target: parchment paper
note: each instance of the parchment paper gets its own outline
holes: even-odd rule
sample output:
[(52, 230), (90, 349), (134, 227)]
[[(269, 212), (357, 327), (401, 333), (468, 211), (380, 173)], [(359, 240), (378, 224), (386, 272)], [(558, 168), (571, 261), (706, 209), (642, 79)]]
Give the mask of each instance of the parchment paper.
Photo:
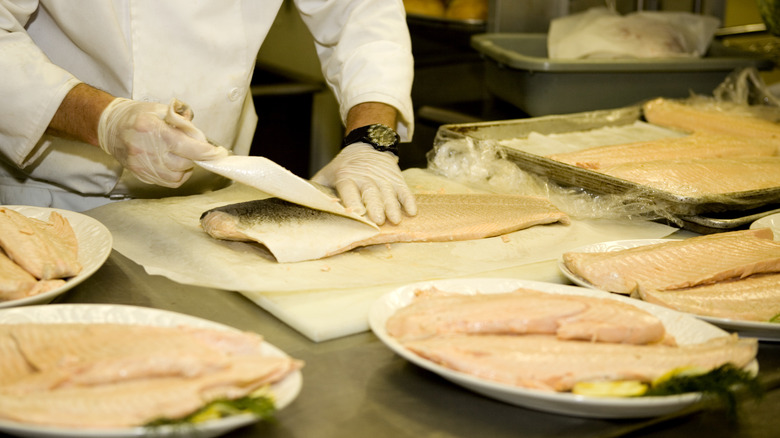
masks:
[[(575, 220), (568, 226), (558, 224), (537, 226), (500, 237), (472, 241), (435, 243), (403, 243), (362, 248), (322, 260), (282, 264), (275, 261), (265, 249), (256, 244), (219, 241), (210, 237), (200, 228), (199, 218), (204, 211), (221, 205), (268, 197), (263, 193), (239, 184), (208, 194), (152, 200), (132, 200), (113, 203), (85, 212), (107, 226), (114, 237), (114, 249), (143, 266), (150, 275), (163, 275), (179, 283), (238, 291), (314, 341), (321, 341), (368, 330), (367, 315), (371, 303), (383, 294), (408, 283), (443, 278), (484, 276), (522, 278), (554, 282), (567, 282), (557, 269), (557, 260), (562, 252), (583, 245), (611, 240), (665, 237), (673, 232), (675, 228), (647, 221), (613, 220)], [(478, 191), (421, 169), (410, 169), (403, 172), (412, 190), (419, 193), (460, 193)]]

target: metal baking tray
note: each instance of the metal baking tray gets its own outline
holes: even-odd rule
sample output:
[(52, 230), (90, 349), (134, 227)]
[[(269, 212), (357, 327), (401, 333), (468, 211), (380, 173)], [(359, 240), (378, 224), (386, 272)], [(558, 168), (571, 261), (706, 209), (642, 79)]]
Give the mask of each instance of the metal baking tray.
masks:
[(442, 125), (437, 134), (437, 141), (453, 138), (470, 137), (478, 146), (480, 140), (499, 144), (500, 149), (508, 159), (524, 170), (562, 186), (581, 188), (592, 194), (630, 194), (679, 219), (684, 228), (699, 232), (713, 232), (742, 227), (778, 208), (780, 201), (780, 187), (731, 193), (714, 196), (682, 196), (546, 158), (500, 144), (501, 140), (525, 138), (532, 132), (543, 134), (556, 134), (615, 126), (629, 125), (642, 119), (641, 105), (621, 108), (561, 115), (555, 115), (513, 120)]

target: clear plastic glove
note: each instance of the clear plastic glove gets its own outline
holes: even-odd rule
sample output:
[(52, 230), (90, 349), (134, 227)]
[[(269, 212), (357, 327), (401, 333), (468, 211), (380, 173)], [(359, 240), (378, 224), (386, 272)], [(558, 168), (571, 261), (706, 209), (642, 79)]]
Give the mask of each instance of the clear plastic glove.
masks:
[(347, 208), (359, 215), (367, 213), (369, 219), (380, 226), (387, 220), (394, 224), (400, 223), (402, 219), (401, 206), (408, 215), (413, 216), (418, 212), (414, 197), (407, 185), (398, 166), (398, 158), (391, 153), (378, 151), (368, 144), (356, 143), (346, 147), (329, 163), (313, 176), (312, 181), (327, 186), (335, 188)]
[[(181, 186), (191, 176), (194, 166), (193, 161), (214, 159), (226, 155), (226, 149), (216, 147), (205, 141), (205, 136), (191, 123), (192, 113), (186, 105), (174, 99), (169, 107), (160, 103), (141, 102), (123, 98), (115, 98), (102, 113), (98, 127), (98, 139), (100, 147), (143, 182), (174, 188)], [(184, 114), (174, 127), (166, 121), (166, 117), (175, 104), (178, 115)], [(200, 133), (201, 138), (196, 138), (191, 134)], [(188, 128), (183, 130), (179, 124)]]

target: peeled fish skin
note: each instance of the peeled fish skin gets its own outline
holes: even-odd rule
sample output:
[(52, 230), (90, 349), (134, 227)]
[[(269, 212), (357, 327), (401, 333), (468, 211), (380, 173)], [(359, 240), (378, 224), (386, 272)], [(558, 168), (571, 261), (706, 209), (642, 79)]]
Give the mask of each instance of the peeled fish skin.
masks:
[(621, 164), (663, 160), (675, 160), (697, 158), (713, 158), (734, 157), (767, 156), (777, 155), (777, 141), (703, 133), (695, 133), (684, 137), (667, 138), (658, 140), (594, 147), (574, 152), (548, 155), (547, 158), (584, 168), (596, 170), (608, 168)]
[(663, 98), (658, 98), (643, 104), (643, 113), (646, 120), (651, 123), (663, 126), (696, 132), (703, 132), (748, 137), (772, 139), (780, 142), (780, 124), (764, 119), (747, 115), (690, 105)]
[(701, 343), (675, 347), (655, 344), (647, 345), (619, 344), (560, 340), (548, 335), (503, 336), (499, 335), (451, 335), (409, 342), (404, 345), (418, 355), (449, 368), (490, 380), (506, 384), (549, 391), (569, 391), (578, 381), (637, 380), (649, 382), (676, 368), (692, 366), (709, 370), (730, 362), (738, 367), (743, 367), (753, 360), (757, 352), (757, 341), (753, 339), (740, 339), (735, 335), (720, 337)]
[(671, 290), (748, 276), (753, 274), (780, 271), (780, 242), (774, 241), (771, 229), (763, 229), (734, 231), (694, 237), (687, 239), (637, 247), (618, 251), (596, 252), (568, 252), (563, 254), (564, 265), (575, 274), (602, 290), (625, 294), (650, 290)]
[(378, 230), (362, 223), (342, 216), (298, 205), (275, 197), (259, 200), (227, 205), (207, 211), (201, 217), (201, 226), (210, 236), (218, 239), (238, 241), (257, 242), (265, 245), (280, 263), (293, 262), (323, 258), (355, 242), (377, 234)]
[(780, 274), (759, 274), (742, 279), (732, 280), (688, 288), (669, 291), (642, 291), (639, 296), (642, 300), (691, 314), (736, 320), (766, 322), (780, 314)]
[(388, 334), (402, 341), (406, 341), (450, 334), (550, 334), (562, 339), (601, 342), (645, 344), (659, 342), (674, 342), (668, 336), (662, 323), (658, 318), (636, 307), (616, 300), (560, 294), (550, 294), (525, 288), (506, 293), (466, 295), (462, 294), (449, 294), (435, 290), (420, 291), (419, 296), (407, 306), (398, 310), (387, 322), (386, 327)]
[(273, 198), (225, 206), (207, 211), (201, 216), (201, 225), (208, 234), (218, 239), (254, 241), (264, 244), (280, 262), (311, 260), (339, 254), (358, 247), (385, 243), (410, 242), (455, 241), (491, 237), (541, 224), (559, 222), (563, 224), (571, 223), (568, 216), (559, 210), (546, 199), (537, 197), (483, 194), (416, 194), (418, 213), (412, 217), (405, 217), (399, 225), (386, 223), (376, 230), (356, 221), (329, 213), (313, 210)]
[(600, 172), (618, 178), (678, 195), (695, 197), (727, 195), (731, 193), (780, 187), (780, 157), (709, 158), (682, 160), (662, 160), (622, 164), (598, 170)]
[(0, 246), (12, 260), (38, 279), (44, 280), (71, 277), (80, 272), (81, 266), (78, 260), (78, 243), (74, 232), (67, 220), (55, 211), (51, 213), (48, 222), (26, 217), (12, 209), (0, 207), (0, 227), (3, 231), (0, 235)]

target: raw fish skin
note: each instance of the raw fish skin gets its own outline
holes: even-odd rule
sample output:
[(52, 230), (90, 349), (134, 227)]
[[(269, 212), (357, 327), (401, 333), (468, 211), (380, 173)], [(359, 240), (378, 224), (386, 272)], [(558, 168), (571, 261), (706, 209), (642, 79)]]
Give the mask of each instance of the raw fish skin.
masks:
[(683, 160), (662, 160), (620, 164), (599, 170), (599, 172), (642, 185), (678, 195), (691, 197), (722, 196), (733, 193), (780, 187), (780, 156), (761, 157), (708, 158)]
[(563, 294), (552, 294), (526, 289), (519, 289), (512, 292), (493, 294), (450, 294), (435, 290), (419, 291), (412, 303), (396, 312), (387, 322), (386, 327), (388, 334), (402, 341), (407, 341), (451, 334), (551, 334), (561, 339), (600, 342), (641, 344), (664, 342), (673, 343), (660, 320), (653, 315), (639, 308), (616, 300)]
[(265, 245), (280, 263), (319, 259), (341, 250), (358, 240), (362, 240), (379, 233), (377, 229), (346, 217), (306, 207), (276, 198), (269, 198), (260, 200), (227, 205), (210, 210), (203, 214), (200, 222), (203, 229), (212, 237), (224, 240), (257, 242)]
[(451, 369), (505, 384), (548, 391), (569, 391), (577, 382), (592, 381), (636, 380), (649, 382), (676, 368), (692, 366), (710, 370), (730, 362), (738, 367), (744, 367), (756, 357), (758, 342), (754, 339), (740, 339), (735, 335), (714, 338), (702, 343), (677, 346), (619, 344), (561, 340), (549, 335), (522, 335), (518, 336), (486, 335), (450, 335), (409, 342), (403, 345), (418, 355)]
[(266, 356), (261, 349), (262, 337), (252, 333), (199, 328), (112, 324), (44, 324), (23, 323), (0, 325), (0, 418), (20, 422), (71, 428), (120, 428), (140, 426), (158, 418), (181, 418), (214, 399), (242, 397), (263, 386), (277, 381), (302, 366), (301, 362), (288, 357)]
[(417, 194), (416, 198), (418, 209), (417, 216), (405, 217), (398, 226), (387, 222), (377, 230), (347, 218), (324, 212), (313, 210), (273, 198), (228, 205), (207, 211), (201, 216), (201, 225), (208, 234), (218, 239), (258, 242), (266, 246), (279, 262), (292, 262), (318, 259), (339, 254), (357, 247), (387, 243), (408, 242), (456, 241), (492, 237), (537, 225), (559, 222), (563, 224), (570, 223), (569, 217), (544, 198), (524, 196), (481, 194)]
[(654, 290), (673, 290), (737, 278), (741, 278), (760, 273), (780, 272), (780, 242), (774, 241), (771, 228), (752, 230), (743, 230), (706, 235), (615, 251), (599, 252), (568, 252), (563, 254), (563, 262), (570, 271), (602, 290), (624, 294)]
[(707, 108), (703, 105), (693, 105), (669, 99), (657, 98), (645, 103), (643, 107), (644, 118), (650, 123), (691, 132), (700, 132), (769, 139), (774, 140), (780, 147), (780, 124), (758, 117), (732, 111), (726, 111), (715, 108)]
[(766, 322), (780, 314), (780, 273), (755, 275), (742, 279), (730, 280), (718, 283), (668, 291), (658, 291), (650, 290), (640, 292), (639, 296), (642, 300), (691, 314), (736, 320)]
[(676, 160), (700, 158), (749, 157), (777, 155), (777, 141), (715, 134), (696, 133), (683, 137), (666, 138), (657, 140), (594, 147), (574, 152), (548, 155), (547, 158), (584, 168), (596, 170), (604, 169), (619, 165), (649, 161)]
[(78, 242), (74, 231), (66, 219), (55, 211), (50, 214), (49, 222), (27, 217), (9, 208), (0, 207), (0, 245), (9, 258), (35, 277), (44, 280), (70, 277), (79, 273), (82, 268), (78, 260)]

